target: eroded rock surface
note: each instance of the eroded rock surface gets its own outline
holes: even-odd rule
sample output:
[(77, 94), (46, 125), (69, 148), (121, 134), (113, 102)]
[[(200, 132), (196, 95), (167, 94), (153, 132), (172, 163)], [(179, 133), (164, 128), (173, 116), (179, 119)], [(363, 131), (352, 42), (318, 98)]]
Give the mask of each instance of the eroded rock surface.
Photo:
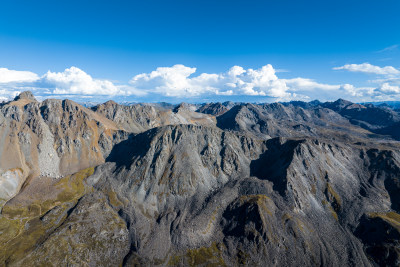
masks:
[[(363, 106), (343, 100), (328, 103), (312, 102), (296, 102), (259, 105), (219, 103), (199, 106), (184, 104), (169, 108), (146, 105), (125, 106), (110, 102), (88, 109), (68, 100), (46, 100), (38, 103), (30, 93), (23, 93), (14, 101), (0, 105), (0, 204), (2, 208), (0, 219), (0, 265), (11, 266), (294, 266), (398, 266), (400, 262), (400, 145), (392, 131), (384, 136), (379, 132), (396, 126), (398, 113), (385, 107)], [(368, 116), (368, 111), (380, 115), (376, 122)]]

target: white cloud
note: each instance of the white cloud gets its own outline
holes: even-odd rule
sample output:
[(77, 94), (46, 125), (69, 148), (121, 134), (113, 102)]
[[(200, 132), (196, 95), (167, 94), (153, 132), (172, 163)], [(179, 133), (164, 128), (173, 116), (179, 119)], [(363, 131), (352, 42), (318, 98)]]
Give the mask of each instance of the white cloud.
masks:
[(205, 94), (232, 95), (236, 95), (245, 94), (243, 95), (267, 96), (281, 98), (289, 96), (285, 82), (279, 79), (275, 74), (275, 70), (271, 65), (267, 65), (257, 70), (251, 69), (246, 70), (239, 66), (234, 66), (224, 73), (216, 74), (211, 74), (203, 73), (197, 76), (191, 77), (196, 72), (196, 68), (187, 67), (183, 65), (175, 65), (171, 67), (160, 67), (150, 73), (145, 73), (134, 76), (130, 82), (133, 87), (155, 93), (158, 93), (166, 96), (183, 97), (197, 96)]
[(49, 71), (41, 78), (41, 82), (47, 87), (48, 87), (53, 94), (69, 94), (92, 95), (110, 95), (123, 94), (125, 93), (116, 86), (110, 81), (106, 80), (93, 79), (90, 75), (80, 69), (76, 67), (71, 67), (62, 72), (53, 72)]
[(300, 77), (288, 79), (280, 79), (277, 75), (277, 70), (269, 64), (257, 69), (246, 69), (240, 66), (234, 66), (222, 73), (196, 73), (197, 68), (180, 65), (175, 65), (171, 67), (160, 67), (151, 72), (139, 74), (133, 77), (128, 84), (116, 84), (109, 80), (96, 79), (77, 67), (68, 68), (61, 72), (55, 72), (49, 71), (40, 77), (36, 74), (28, 71), (16, 71), (0, 68), (0, 100), (5, 98), (10, 99), (20, 92), (26, 90), (32, 90), (36, 95), (41, 96), (63, 98), (67, 97), (83, 99), (90, 96), (107, 97), (128, 96), (133, 95), (139, 97), (135, 101), (151, 101), (153, 96), (160, 101), (164, 96), (188, 98), (195, 97), (206, 99), (212, 99), (217, 96), (230, 96), (234, 97), (247, 96), (269, 97), (276, 101), (303, 100), (318, 99), (323, 101), (336, 99), (340, 97), (355, 101), (391, 100), (400, 98), (400, 71), (390, 66), (380, 67), (366, 63), (362, 64), (351, 64), (335, 68), (370, 73), (380, 74), (379, 79), (372, 80), (377, 84), (373, 87), (356, 87), (350, 84), (334, 84), (320, 83), (316, 80)]
[(8, 83), (16, 83), (31, 82), (35, 81), (39, 79), (38, 75), (32, 72), (28, 71), (22, 71), (10, 70), (6, 68), (0, 68), (0, 82), (1, 84)]
[(349, 93), (350, 95), (355, 96), (362, 96), (362, 95), (357, 88), (350, 84), (345, 84), (341, 86), (340, 89), (345, 91)]
[(216, 93), (216, 95), (221, 95), (230, 96), (234, 94), (233, 90), (229, 90), (221, 92), (218, 90), (214, 93)]
[(363, 63), (361, 64), (347, 64), (343, 66), (332, 68), (335, 70), (347, 70), (353, 72), (360, 72), (373, 74), (382, 75), (398, 75), (400, 74), (400, 70), (397, 69), (391, 66), (380, 67), (378, 66), (372, 65), (368, 63)]
[(11, 100), (20, 93), (23, 91), (16, 90), (13, 88), (1, 88), (0, 91), (0, 97), (2, 101), (9, 100)]
[(159, 67), (150, 73), (143, 73), (135, 76), (131, 79), (130, 84), (139, 90), (149, 91), (167, 96), (194, 96), (199, 95), (205, 92), (210, 84), (214, 82), (218, 79), (218, 75), (203, 74), (193, 79), (189, 78), (189, 76), (196, 72), (196, 68), (192, 68), (181, 65), (175, 65), (172, 67)]
[(36, 90), (35, 83), (40, 80), (39, 75), (30, 71), (26, 71), (12, 70), (5, 68), (0, 68), (0, 101), (11, 100), (17, 95), (23, 91), (29, 90), (34, 91)]
[[(361, 64), (349, 64), (339, 67), (333, 68), (336, 70), (342, 69), (355, 72), (361, 72), (373, 74), (380, 75), (378, 79), (369, 80), (368, 82), (378, 84), (376, 87), (372, 88), (368, 87), (364, 88), (349, 88), (347, 91), (353, 96), (361, 97), (363, 99), (368, 99), (368, 101), (380, 101), (399, 100), (400, 96), (400, 87), (397, 85), (400, 84), (400, 70), (390, 66), (381, 67), (372, 65), (368, 63)], [(386, 49), (387, 50), (392, 50), (397, 48), (397, 46), (393, 46)]]
[(385, 77), (383, 78), (376, 79), (370, 80), (367, 81), (370, 83), (380, 84), (387, 83), (400, 84), (400, 77), (389, 77), (385, 78)]
[(299, 78), (287, 79), (282, 80), (285, 81), (288, 86), (290, 86), (291, 90), (296, 91), (302, 90), (303, 91), (312, 91), (317, 89), (326, 90), (335, 90), (339, 89), (342, 85), (334, 85), (319, 83), (311, 79), (303, 78), (297, 77)]
[(116, 85), (112, 82), (108, 80), (96, 79), (77, 67), (70, 67), (61, 72), (56, 72), (48, 71), (47, 73), (40, 77), (35, 73), (27, 71), (21, 71), (9, 70), (4, 68), (0, 68), (0, 97), (11, 99), (21, 92), (26, 90), (30, 90), (37, 94), (42, 95), (55, 96), (59, 95), (63, 97), (74, 95), (79, 95), (80, 97), (97, 95), (100, 96), (123, 96), (132, 95), (143, 96), (147, 93), (127, 85)]
[(245, 69), (240, 66), (234, 66), (225, 72), (217, 74), (213, 74), (203, 73), (196, 76), (196, 69), (182, 65), (175, 65), (171, 67), (160, 67), (149, 73), (143, 73), (135, 76), (131, 79), (130, 83), (132, 87), (139, 91), (158, 94), (165, 96), (176, 97), (210, 96), (214, 95), (237, 96), (263, 96), (275, 98), (275, 100), (282, 101), (297, 99), (306, 100), (310, 99), (331, 100), (341, 97), (350, 99), (368, 97), (376, 93), (376, 88), (358, 88), (350, 84), (332, 84), (320, 83), (314, 80), (300, 77), (289, 79), (281, 79), (277, 77), (276, 70), (269, 64), (257, 69)]
[(322, 92), (341, 89), (341, 85), (332, 85), (320, 83), (307, 78), (281, 79), (277, 77), (276, 72), (272, 65), (268, 64), (258, 69), (245, 69), (240, 66), (234, 66), (225, 72), (221, 73), (201, 73), (196, 76), (196, 68), (179, 65), (175, 65), (171, 67), (160, 67), (149, 73), (144, 73), (134, 76), (128, 85), (117, 85), (109, 80), (96, 79), (77, 67), (70, 67), (61, 72), (55, 72), (49, 71), (41, 77), (34, 73), (28, 72), (11, 71), (6, 69), (1, 69), (3, 73), (0, 96), (11, 98), (21, 91), (30, 89), (40, 95), (67, 96), (120, 96), (134, 95), (139, 97), (143, 97), (149, 94), (153, 95), (175, 97), (213, 96), (217, 95), (222, 96), (262, 96), (275, 98), (275, 100), (308, 99), (315, 91)]
[(228, 75), (234, 77), (242, 74), (246, 72), (242, 67), (238, 66), (234, 66), (228, 71)]
[(400, 94), (400, 87), (398, 86), (394, 86), (387, 83), (385, 83), (380, 86), (380, 87), (375, 90), (381, 92), (384, 94)]

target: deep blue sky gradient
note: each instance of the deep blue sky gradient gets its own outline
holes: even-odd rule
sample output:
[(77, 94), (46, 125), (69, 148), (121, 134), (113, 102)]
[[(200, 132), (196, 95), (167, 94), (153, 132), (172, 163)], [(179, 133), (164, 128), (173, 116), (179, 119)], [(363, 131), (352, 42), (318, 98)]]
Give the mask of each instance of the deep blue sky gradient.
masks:
[(400, 53), (396, 51), (377, 52), (387, 47), (400, 43), (400, 0), (373, 1), (369, 0), (318, 0), (283, 0), (269, 1), (249, 0), (245, 1), (231, 0), (198, 1), (168, 0), (126, 1), (40, 1), (7, 0), (0, 2), (0, 67), (21, 70), (30, 70), (41, 75), (48, 70), (61, 71), (71, 66), (77, 66), (93, 76), (118, 81), (127, 81), (135, 74), (153, 71), (156, 67), (180, 64), (198, 68), (198, 72), (221, 73), (236, 64), (247, 68), (257, 68), (269, 63), (277, 69), (285, 69), (291, 72), (278, 74), (281, 78), (298, 76), (316, 79), (320, 82), (327, 82), (362, 84), (365, 79), (361, 79), (362, 74), (346, 73), (332, 71), (332, 67), (353, 63), (368, 62), (375, 65), (400, 67)]

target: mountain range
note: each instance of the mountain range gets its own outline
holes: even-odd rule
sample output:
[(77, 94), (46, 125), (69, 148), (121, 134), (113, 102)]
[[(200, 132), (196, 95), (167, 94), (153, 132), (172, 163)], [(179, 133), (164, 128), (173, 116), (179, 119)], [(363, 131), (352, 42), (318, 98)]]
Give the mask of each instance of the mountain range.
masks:
[(101, 104), (84, 106), (69, 100), (48, 99), (38, 102), (31, 92), (23, 92), (12, 101), (0, 104), (0, 261), (2, 266), (383, 266), (399, 266), (400, 260), (400, 111), (388, 105), (358, 104), (341, 99), (333, 102), (293, 102), (265, 104), (237, 103), (230, 102), (197, 104), (140, 104), (124, 105), (111, 101)]

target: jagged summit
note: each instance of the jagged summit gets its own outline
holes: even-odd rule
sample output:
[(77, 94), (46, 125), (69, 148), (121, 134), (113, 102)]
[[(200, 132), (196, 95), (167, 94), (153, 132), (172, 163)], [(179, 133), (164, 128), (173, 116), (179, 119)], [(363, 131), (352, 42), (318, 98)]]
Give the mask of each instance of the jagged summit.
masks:
[(24, 99), (28, 100), (37, 101), (32, 92), (30, 91), (25, 91), (21, 93), (14, 98), (14, 101), (16, 101)]
[(348, 105), (352, 104), (352, 102), (341, 98), (340, 98), (332, 103), (336, 104), (334, 105), (342, 106), (344, 107)]
[(206, 103), (200, 106), (197, 110), (197, 111), (202, 113), (209, 114), (213, 115), (218, 116), (223, 114), (229, 110), (234, 106), (235, 106), (235, 103), (231, 102), (226, 102), (222, 103), (218, 102), (219, 103)]
[(323, 103), (323, 106), (334, 110), (337, 111), (339, 111), (353, 104), (352, 102), (343, 99), (339, 99), (333, 102), (329, 102)]
[(109, 106), (119, 105), (115, 102), (116, 101), (110, 100), (106, 102), (105, 101), (104, 105)]
[(174, 114), (175, 113), (177, 113), (181, 111), (183, 112), (188, 111), (196, 111), (197, 108), (196, 105), (183, 102), (179, 104), (173, 109)]

